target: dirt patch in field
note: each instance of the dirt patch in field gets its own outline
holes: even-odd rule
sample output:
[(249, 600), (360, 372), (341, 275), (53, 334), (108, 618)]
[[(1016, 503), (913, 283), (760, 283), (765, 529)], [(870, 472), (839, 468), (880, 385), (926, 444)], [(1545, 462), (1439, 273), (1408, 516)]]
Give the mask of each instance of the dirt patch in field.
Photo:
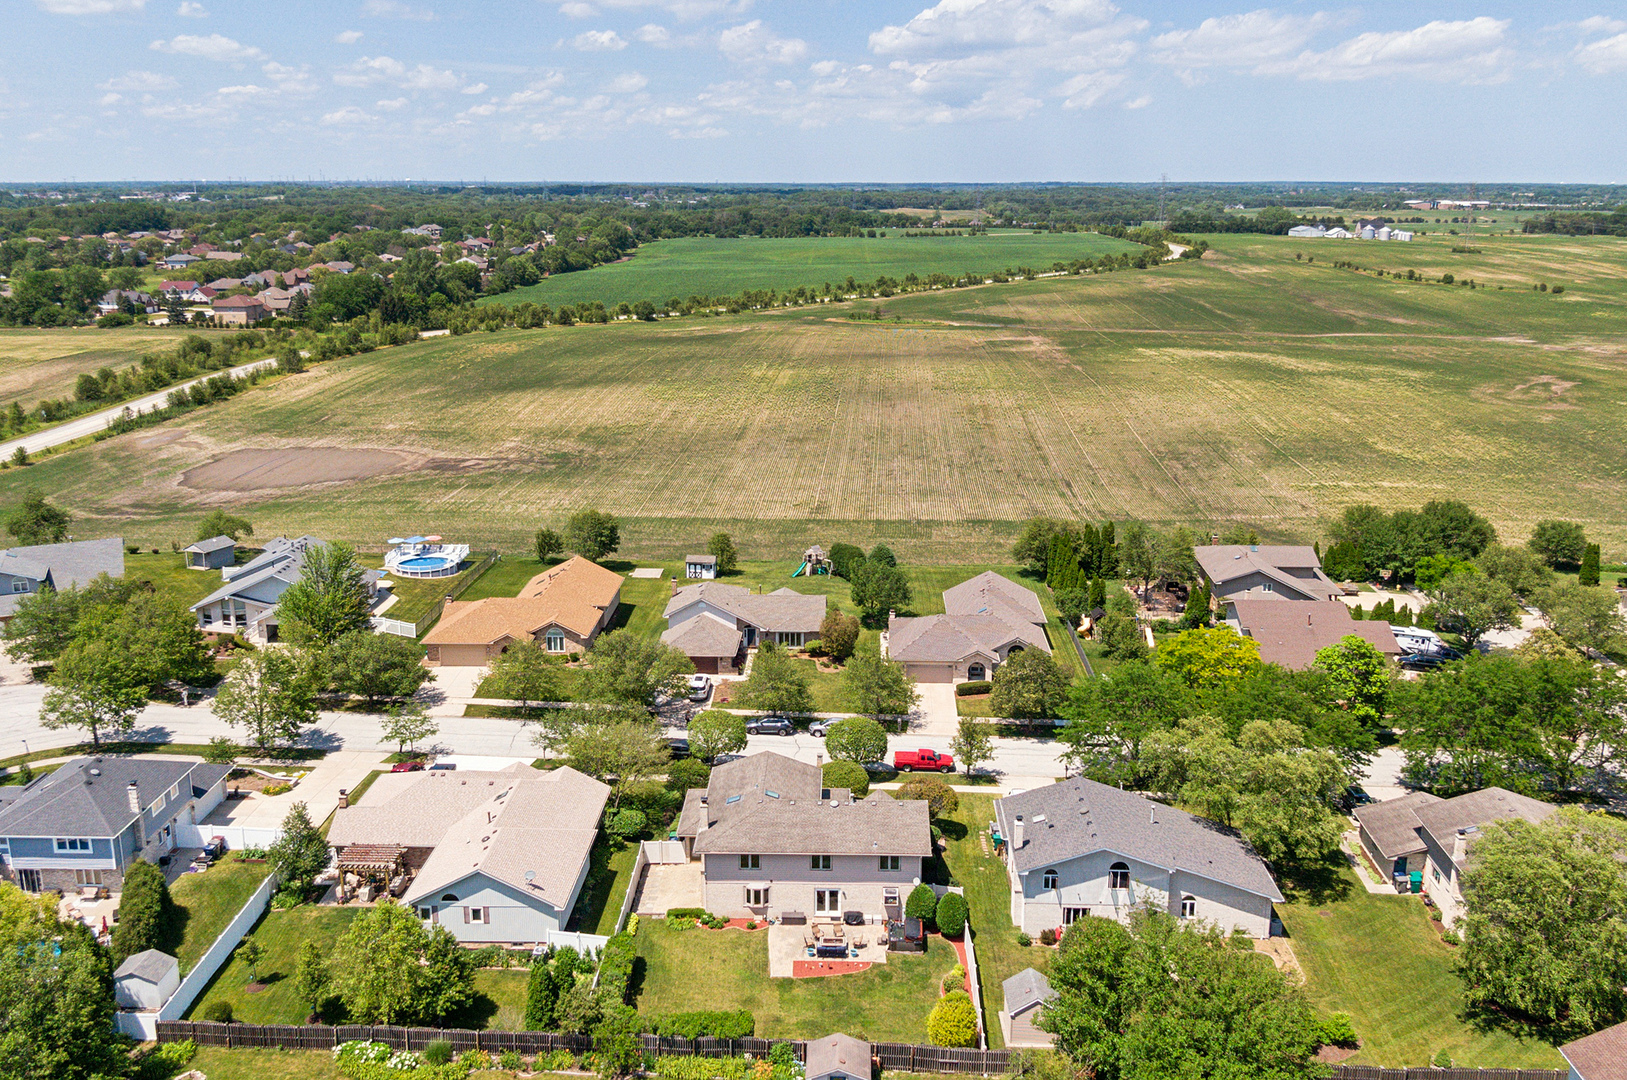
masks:
[(190, 433), (186, 428), (160, 431), (139, 436), (134, 441), (134, 445), (141, 449), (152, 449), (176, 443), (186, 438)]
[(404, 452), (374, 449), (350, 449), (319, 447), (236, 450), (183, 473), (179, 481), (183, 486), (201, 491), (248, 491), (297, 487), (370, 478), (391, 471), (407, 471), (423, 467), (424, 461)]
[(1491, 386), (1479, 388), (1478, 394), (1508, 403), (1547, 410), (1568, 410), (1578, 408), (1575, 404), (1564, 399), (1564, 394), (1577, 384), (1551, 375), (1538, 375), (1509, 388)]

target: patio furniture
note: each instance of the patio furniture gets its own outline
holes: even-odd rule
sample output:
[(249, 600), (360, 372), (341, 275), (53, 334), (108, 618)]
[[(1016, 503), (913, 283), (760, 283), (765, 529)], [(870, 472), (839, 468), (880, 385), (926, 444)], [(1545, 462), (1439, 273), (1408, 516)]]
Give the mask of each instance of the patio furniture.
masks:
[(787, 911), (781, 913), (780, 920), (783, 925), (806, 925), (808, 920), (806, 914), (799, 911)]
[(359, 894), (360, 901), (365, 903), (372, 902), (374, 895), (374, 886), (370, 883), (361, 887)]
[(840, 941), (822, 941), (816, 948), (816, 956), (820, 958), (842, 959), (847, 957), (848, 951), (847, 945)]

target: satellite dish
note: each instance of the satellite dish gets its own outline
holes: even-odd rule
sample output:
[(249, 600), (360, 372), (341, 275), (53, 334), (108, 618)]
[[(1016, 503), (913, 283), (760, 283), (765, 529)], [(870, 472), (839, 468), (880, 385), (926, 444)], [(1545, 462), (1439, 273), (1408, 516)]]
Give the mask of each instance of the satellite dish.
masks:
[(524, 875), (524, 879), (528, 885), (532, 884), (536, 876), (536, 872), (533, 870), (527, 870)]

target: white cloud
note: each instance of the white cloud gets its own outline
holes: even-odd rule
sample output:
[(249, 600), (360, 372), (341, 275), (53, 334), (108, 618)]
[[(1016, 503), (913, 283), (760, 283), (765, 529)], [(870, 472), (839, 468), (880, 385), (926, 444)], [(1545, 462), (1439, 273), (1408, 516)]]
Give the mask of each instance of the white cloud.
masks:
[(640, 42), (659, 45), (668, 42), (670, 38), (669, 31), (661, 25), (650, 23), (642, 26), (635, 32), (635, 36)]
[(401, 84), (403, 89), (431, 91), (448, 91), (461, 89), (463, 79), (450, 71), (435, 68), (421, 63), (409, 72)]
[(1413, 30), (1363, 33), (1322, 52), (1306, 51), (1293, 58), (1261, 64), (1255, 70), (1263, 74), (1284, 74), (1321, 81), (1348, 81), (1375, 78), (1416, 77), (1430, 80), (1480, 83), (1497, 81), (1507, 76), (1513, 53), (1503, 45), (1509, 22), (1484, 16), (1464, 21), (1433, 21)]
[(177, 12), (181, 17), (204, 18), (208, 17), (208, 12), (202, 5), (194, 0), (182, 0)]
[(638, 10), (657, 7), (682, 20), (689, 21), (717, 15), (737, 15), (748, 11), (753, 5), (753, 0), (600, 0), (600, 6), (620, 10)]
[(1153, 100), (1150, 95), (1143, 95), (1130, 101), (1125, 102), (1123, 107), (1127, 110), (1134, 110), (1143, 108), (1149, 105)]
[(333, 81), (339, 85), (361, 87), (390, 81), (402, 89), (411, 91), (480, 93), (487, 89), (483, 83), (467, 88), (464, 76), (426, 64), (421, 64), (409, 69), (403, 62), (387, 56), (364, 56), (333, 76)]
[(494, 115), (497, 111), (497, 107), (495, 104), (488, 103), (474, 106), (466, 110), (460, 115), (464, 117), (484, 117)]
[(225, 100), (238, 99), (244, 99), (263, 96), (268, 93), (266, 89), (254, 84), (247, 84), (222, 87), (216, 91), (217, 96)]
[(106, 93), (99, 100), (99, 104), (105, 106), (109, 106), (117, 103), (123, 100), (121, 95), (117, 93)]
[(409, 99), (405, 97), (397, 97), (399, 98), (380, 100), (376, 102), (376, 107), (381, 109), (394, 111), (404, 107), (409, 103)]
[(628, 43), (613, 30), (601, 30), (597, 31), (586, 31), (577, 35), (572, 40), (572, 47), (580, 51), (617, 51), (625, 48)]
[(179, 35), (167, 41), (159, 40), (151, 43), (150, 48), (156, 51), (193, 56), (214, 61), (239, 63), (243, 61), (260, 59), (265, 56), (260, 49), (243, 45), (216, 32), (206, 37), (194, 35)]
[(111, 14), (127, 12), (139, 12), (143, 10), (147, 0), (37, 0), (38, 6), (48, 13), (73, 16)]
[(1593, 16), (1579, 22), (1576, 27), (1586, 33), (1609, 33), (1613, 34), (1627, 31), (1627, 21), (1601, 16)]
[(489, 88), (486, 83), (483, 82), (463, 87), (460, 92), (467, 95), (474, 95), (486, 92)]
[(639, 72), (634, 71), (622, 73), (607, 84), (606, 89), (609, 93), (624, 94), (635, 93), (644, 89), (648, 84), (648, 79)]
[(1280, 15), (1266, 8), (1246, 13), (1208, 18), (1193, 29), (1171, 31), (1153, 38), (1150, 44), (1152, 59), (1179, 68), (1199, 68), (1215, 66), (1237, 66), (1250, 67), (1291, 56), (1303, 49), (1314, 33), (1330, 22), (1330, 16), (1320, 12), (1310, 16)]
[(803, 58), (807, 52), (807, 43), (800, 39), (776, 37), (759, 19), (724, 30), (719, 37), (719, 49), (732, 60), (743, 63), (793, 63)]
[(325, 114), (320, 118), (323, 125), (336, 126), (350, 125), (371, 122), (374, 118), (356, 106), (347, 106), (336, 111)]
[(567, 2), (560, 5), (559, 12), (566, 17), (578, 19), (594, 17), (597, 13), (597, 9), (591, 4), (573, 0), (573, 2)]
[(397, 0), (367, 0), (363, 10), (369, 16), (384, 18), (393, 18), (411, 21), (433, 21), (436, 17), (433, 11), (408, 5)]
[(121, 76), (98, 85), (103, 90), (146, 93), (156, 93), (174, 89), (179, 85), (175, 79), (167, 75), (146, 71), (132, 70)]
[(333, 81), (341, 85), (354, 86), (364, 86), (388, 79), (399, 79), (405, 75), (406, 69), (404, 64), (388, 56), (370, 57), (365, 56), (350, 65), (349, 69), (334, 74)]
[(876, 53), (940, 52), (994, 47), (1045, 44), (1067, 29), (1102, 25), (1118, 14), (1118, 9), (1106, 0), (942, 0), (937, 4), (920, 12), (903, 26), (888, 26), (870, 35), (869, 46)]
[(303, 65), (297, 68), (273, 61), (269, 61), (262, 66), (261, 70), (272, 82), (279, 93), (304, 95), (315, 93), (319, 87), (316, 81), (311, 75), (308, 66)]
[(1608, 38), (1581, 46), (1576, 51), (1576, 60), (1586, 70), (1592, 74), (1598, 75), (1627, 70), (1627, 31)]
[(348, 30), (338, 33), (333, 39), (336, 43), (349, 45), (354, 44), (361, 40), (364, 35), (362, 31), (356, 30)]

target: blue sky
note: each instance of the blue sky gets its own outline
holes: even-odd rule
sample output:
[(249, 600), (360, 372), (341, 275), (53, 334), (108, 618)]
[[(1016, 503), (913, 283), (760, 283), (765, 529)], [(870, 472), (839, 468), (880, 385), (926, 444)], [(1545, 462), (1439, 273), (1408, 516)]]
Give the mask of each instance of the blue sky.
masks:
[(1627, 14), (1616, 1), (1384, 3), (1350, 7), (1135, 0), (804, 0), (258, 0), (5, 0), (0, 73), (0, 179), (24, 180), (292, 178), (821, 182), (1187, 180), (1325, 179), (1627, 182)]

